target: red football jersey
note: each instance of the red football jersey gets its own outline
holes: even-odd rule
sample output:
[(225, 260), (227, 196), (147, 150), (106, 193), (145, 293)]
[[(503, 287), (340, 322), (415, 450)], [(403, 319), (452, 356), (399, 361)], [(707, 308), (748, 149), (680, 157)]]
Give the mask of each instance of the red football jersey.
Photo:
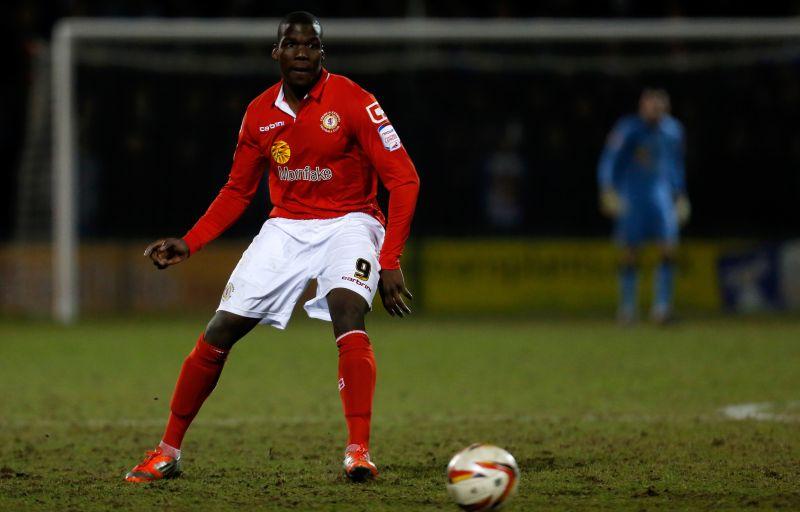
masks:
[(303, 100), (295, 114), (284, 100), (282, 82), (275, 84), (250, 103), (242, 123), (229, 179), (207, 211), (184, 238), (192, 254), (218, 236), (240, 216), (254, 195), (263, 172), (268, 171), (270, 199), (274, 207), (269, 216), (296, 219), (321, 219), (338, 217), (353, 212), (364, 212), (387, 224), (376, 199), (378, 177), (389, 192), (389, 220), (379, 262), (383, 268), (399, 269), (399, 258), (408, 235), (419, 188), (419, 177), (398, 135), (375, 98), (349, 79), (323, 70), (318, 81)]

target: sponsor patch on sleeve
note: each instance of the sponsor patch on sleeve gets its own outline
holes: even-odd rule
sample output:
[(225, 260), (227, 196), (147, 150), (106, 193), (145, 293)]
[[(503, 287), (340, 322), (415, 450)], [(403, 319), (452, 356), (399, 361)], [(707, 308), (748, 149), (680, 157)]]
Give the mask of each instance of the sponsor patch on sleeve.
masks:
[(402, 146), (399, 136), (391, 124), (390, 124), (379, 127), (378, 131), (385, 149), (389, 151), (394, 151), (401, 148)]

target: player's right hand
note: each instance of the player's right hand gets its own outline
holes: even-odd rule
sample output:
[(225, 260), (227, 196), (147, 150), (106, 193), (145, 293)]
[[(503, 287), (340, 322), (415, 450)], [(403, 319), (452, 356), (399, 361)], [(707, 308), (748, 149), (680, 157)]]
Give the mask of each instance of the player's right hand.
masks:
[(150, 258), (158, 269), (164, 269), (172, 265), (179, 263), (189, 257), (190, 252), (188, 246), (184, 240), (179, 238), (167, 238), (160, 239), (148, 245), (144, 252), (144, 256)]
[(623, 203), (621, 198), (617, 192), (612, 189), (606, 189), (601, 192), (600, 197), (600, 209), (603, 214), (613, 219), (619, 217), (623, 212)]

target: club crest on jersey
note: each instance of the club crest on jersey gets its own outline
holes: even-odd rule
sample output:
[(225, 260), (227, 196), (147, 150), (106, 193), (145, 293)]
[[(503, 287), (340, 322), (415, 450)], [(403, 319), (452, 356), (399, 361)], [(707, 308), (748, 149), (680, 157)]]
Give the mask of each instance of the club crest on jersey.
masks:
[(375, 101), (366, 107), (366, 109), (372, 122), (376, 124), (381, 124), (389, 120), (388, 119), (383, 109), (382, 109), (377, 101)]
[(274, 142), (271, 148), (271, 154), (274, 160), (279, 164), (285, 164), (290, 158), (291, 154), (291, 150), (289, 145), (285, 141), (279, 140)]
[(329, 111), (322, 115), (320, 119), (321, 123), (321, 129), (329, 133), (335, 132), (339, 129), (340, 125), (340, 116), (334, 111)]

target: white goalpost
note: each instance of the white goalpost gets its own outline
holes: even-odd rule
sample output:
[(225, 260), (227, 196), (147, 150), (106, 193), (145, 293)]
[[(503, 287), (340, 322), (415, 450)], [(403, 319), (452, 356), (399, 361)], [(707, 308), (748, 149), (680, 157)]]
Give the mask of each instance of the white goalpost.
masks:
[[(114, 19), (68, 18), (60, 21), (54, 29), (51, 48), (52, 72), (53, 151), (52, 156), (52, 261), (53, 282), (52, 315), (58, 322), (71, 323), (79, 317), (80, 303), (78, 249), (79, 245), (77, 172), (78, 152), (76, 75), (77, 71), (77, 44), (85, 42), (190, 42), (194, 43), (257, 42), (272, 43), (279, 19), (240, 20), (226, 19)], [(634, 41), (649, 42), (669, 41), (728, 42), (757, 41), (778, 42), (800, 38), (800, 19), (655, 19), (632, 20), (608, 19), (583, 20), (527, 19), (408, 19), (341, 19), (325, 20), (325, 42), (345, 42), (349, 43), (382, 42), (400, 43), (426, 41), (454, 44), (462, 43)]]

